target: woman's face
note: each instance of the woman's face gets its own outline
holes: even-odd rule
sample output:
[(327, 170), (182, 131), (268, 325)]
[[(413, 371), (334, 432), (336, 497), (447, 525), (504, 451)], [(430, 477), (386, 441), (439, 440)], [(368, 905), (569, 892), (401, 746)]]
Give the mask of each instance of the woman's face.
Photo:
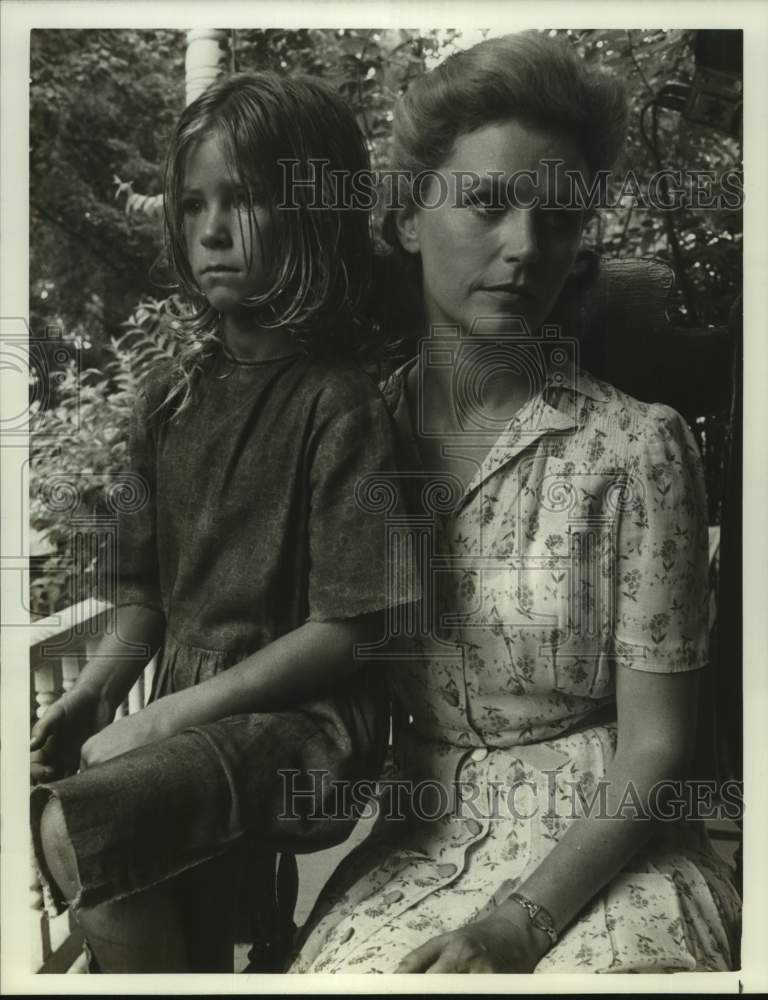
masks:
[[(458, 325), (467, 333), (478, 318), (497, 327), (501, 317), (522, 317), (532, 332), (545, 320), (555, 304), (578, 251), (584, 222), (582, 210), (551, 207), (555, 202), (567, 206), (568, 186), (565, 170), (587, 172), (587, 165), (575, 144), (564, 137), (535, 129), (514, 120), (486, 126), (458, 138), (451, 155), (438, 171), (445, 182), (433, 178), (421, 194), (422, 206), (400, 218), (399, 233), (404, 249), (421, 255), (426, 316), (430, 324)], [(460, 187), (468, 188), (472, 172), (481, 178), (472, 195), (462, 196)], [(541, 163), (546, 160), (560, 160), (563, 164), (557, 171)], [(438, 208), (425, 207), (440, 202)]]

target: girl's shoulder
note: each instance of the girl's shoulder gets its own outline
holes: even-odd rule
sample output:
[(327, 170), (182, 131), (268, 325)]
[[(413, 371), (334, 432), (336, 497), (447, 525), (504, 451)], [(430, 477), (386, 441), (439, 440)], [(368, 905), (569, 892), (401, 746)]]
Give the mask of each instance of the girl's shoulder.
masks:
[(144, 375), (137, 389), (135, 405), (135, 411), (140, 422), (151, 425), (162, 419), (163, 407), (175, 383), (172, 364), (168, 363), (158, 366)]
[(387, 405), (391, 412), (396, 412), (404, 395), (409, 371), (417, 363), (417, 358), (410, 358), (385, 377), (379, 383), (379, 389)]
[(362, 408), (367, 409), (384, 405), (380, 390), (374, 378), (367, 372), (352, 362), (335, 362), (306, 358), (302, 364), (300, 394), (303, 403), (312, 402), (319, 412), (326, 415), (343, 414)]

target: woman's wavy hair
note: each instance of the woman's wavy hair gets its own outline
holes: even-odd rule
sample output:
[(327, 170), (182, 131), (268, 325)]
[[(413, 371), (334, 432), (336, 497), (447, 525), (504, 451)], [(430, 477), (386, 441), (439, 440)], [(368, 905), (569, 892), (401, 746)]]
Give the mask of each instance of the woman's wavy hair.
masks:
[[(613, 166), (626, 140), (627, 102), (621, 80), (608, 76), (581, 60), (568, 42), (534, 31), (526, 31), (484, 41), (454, 54), (431, 71), (415, 79), (395, 106), (392, 167), (413, 180), (422, 172), (439, 169), (450, 156), (458, 138), (483, 127), (514, 120), (537, 129), (553, 131), (573, 141), (581, 151), (592, 175)], [(408, 306), (403, 302), (397, 317), (393, 308), (381, 323), (412, 327), (411, 335), (424, 324), (421, 303), (421, 269), (419, 256), (406, 253), (399, 244), (396, 227), (398, 210), (390, 206), (383, 220), (383, 236), (390, 249), (388, 264), (380, 263), (381, 272), (407, 292)], [(575, 279), (567, 281), (561, 297), (572, 295), (596, 278), (596, 261), (584, 253)], [(406, 206), (414, 200), (406, 182), (401, 192)]]
[(245, 299), (243, 305), (252, 310), (254, 326), (281, 327), (309, 354), (343, 356), (365, 360), (373, 350), (373, 338), (366, 308), (372, 274), (373, 247), (369, 212), (354, 208), (339, 209), (332, 171), (352, 173), (369, 169), (368, 149), (352, 112), (336, 93), (319, 80), (307, 77), (284, 77), (268, 71), (251, 74), (237, 74), (215, 82), (182, 112), (171, 139), (164, 172), (164, 207), (167, 257), (179, 291), (192, 311), (175, 317), (182, 342), (176, 356), (170, 390), (165, 401), (177, 413), (189, 403), (196, 377), (222, 348), (218, 330), (219, 317), (200, 290), (189, 267), (184, 237), (181, 198), (188, 156), (203, 137), (218, 137), (232, 174), (246, 190), (250, 209), (257, 200), (269, 208), (269, 246), (266, 259), (272, 262), (265, 291)]

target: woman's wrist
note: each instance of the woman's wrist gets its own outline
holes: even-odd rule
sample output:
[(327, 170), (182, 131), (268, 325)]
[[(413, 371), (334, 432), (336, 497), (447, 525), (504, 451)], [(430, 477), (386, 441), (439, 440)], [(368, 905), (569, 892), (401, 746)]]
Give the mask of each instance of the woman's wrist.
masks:
[(492, 915), (497, 916), (499, 920), (508, 921), (521, 931), (526, 937), (530, 946), (541, 958), (553, 945), (558, 938), (552, 918), (548, 911), (531, 900), (514, 892), (498, 905)]
[(484, 920), (493, 924), (499, 934), (504, 936), (509, 942), (510, 948), (519, 949), (529, 958), (531, 967), (535, 967), (537, 963), (552, 946), (552, 942), (546, 933), (533, 925), (527, 913), (513, 902), (507, 902), (496, 907)]

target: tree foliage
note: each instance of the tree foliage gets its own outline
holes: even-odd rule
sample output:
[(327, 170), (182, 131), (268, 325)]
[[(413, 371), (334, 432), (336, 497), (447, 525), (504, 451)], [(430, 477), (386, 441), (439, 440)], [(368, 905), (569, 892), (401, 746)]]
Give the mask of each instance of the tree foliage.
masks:
[[(31, 37), (30, 128), (30, 317), (33, 336), (43, 336), (47, 327), (58, 326), (66, 335), (98, 348), (120, 330), (120, 325), (141, 296), (158, 293), (150, 278), (150, 267), (160, 248), (157, 222), (142, 216), (127, 217), (122, 203), (115, 200), (115, 176), (128, 178), (140, 189), (159, 191), (161, 165), (168, 134), (183, 103), (184, 32), (113, 30), (34, 30)], [(99, 362), (98, 351), (88, 361)]]
[[(565, 32), (583, 58), (614, 74), (627, 85), (630, 112), (628, 142), (618, 173), (632, 169), (643, 186), (661, 168), (713, 172), (719, 179), (725, 171), (740, 168), (739, 141), (726, 133), (687, 120), (679, 111), (666, 110), (659, 113), (656, 143), (659, 153), (658, 162), (642, 138), (641, 119), (643, 108), (667, 83), (691, 84), (695, 70), (693, 44), (695, 31), (678, 29), (666, 31), (598, 30)], [(693, 287), (693, 297), (700, 326), (726, 323), (729, 310), (740, 289), (742, 211), (719, 209), (682, 209), (670, 215), (681, 247), (683, 268)], [(592, 235), (595, 247), (612, 256), (653, 256), (674, 264), (663, 211), (630, 207), (598, 213)], [(690, 318), (681, 294), (681, 283), (679, 274), (676, 303), (679, 322), (685, 324)]]

